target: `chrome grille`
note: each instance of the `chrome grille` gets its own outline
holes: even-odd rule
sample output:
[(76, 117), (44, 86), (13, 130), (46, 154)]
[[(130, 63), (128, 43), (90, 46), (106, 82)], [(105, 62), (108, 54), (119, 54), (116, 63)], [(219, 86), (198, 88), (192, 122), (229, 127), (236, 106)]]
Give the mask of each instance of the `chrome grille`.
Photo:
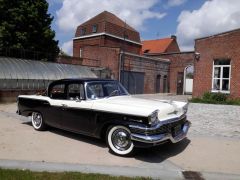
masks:
[(159, 134), (168, 133), (172, 133), (174, 127), (175, 127), (179, 125), (183, 126), (185, 121), (186, 121), (186, 117), (183, 118), (178, 121), (177, 121), (170, 123), (165, 124), (156, 129), (152, 130), (150, 130), (146, 128), (147, 129), (134, 128), (130, 127), (131, 132), (134, 133), (138, 134), (151, 135)]

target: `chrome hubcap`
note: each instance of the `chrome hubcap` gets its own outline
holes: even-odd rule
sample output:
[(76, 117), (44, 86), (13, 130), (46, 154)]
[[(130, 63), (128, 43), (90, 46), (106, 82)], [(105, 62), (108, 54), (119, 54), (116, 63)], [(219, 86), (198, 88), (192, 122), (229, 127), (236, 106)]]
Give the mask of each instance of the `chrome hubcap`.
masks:
[(36, 127), (39, 127), (40, 126), (42, 122), (42, 118), (41, 114), (37, 113), (33, 113), (33, 122)]
[(130, 146), (131, 144), (129, 132), (124, 129), (118, 129), (114, 131), (112, 135), (112, 142), (115, 148), (117, 148), (119, 150), (123, 151), (127, 150)]

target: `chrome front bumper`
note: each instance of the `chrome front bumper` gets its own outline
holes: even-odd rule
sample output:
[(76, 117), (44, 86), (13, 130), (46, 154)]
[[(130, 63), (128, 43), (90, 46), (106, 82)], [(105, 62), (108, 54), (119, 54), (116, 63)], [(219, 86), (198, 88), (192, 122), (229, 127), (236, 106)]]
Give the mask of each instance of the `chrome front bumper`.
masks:
[(182, 126), (182, 127), (179, 133), (175, 136), (174, 137), (172, 132), (170, 132), (159, 134), (148, 135), (133, 133), (131, 133), (131, 140), (143, 143), (150, 143), (154, 145), (157, 144), (161, 144), (161, 142), (164, 142), (169, 140), (173, 143), (176, 143), (184, 139), (186, 136), (191, 124), (190, 122), (186, 120)]

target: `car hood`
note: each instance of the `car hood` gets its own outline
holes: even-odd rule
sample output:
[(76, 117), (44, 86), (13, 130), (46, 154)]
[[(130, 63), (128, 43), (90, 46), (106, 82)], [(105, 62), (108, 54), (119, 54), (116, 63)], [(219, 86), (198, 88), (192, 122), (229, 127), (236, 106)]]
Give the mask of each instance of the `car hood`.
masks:
[(153, 111), (158, 110), (159, 110), (158, 119), (163, 119), (169, 116), (174, 115), (178, 115), (182, 114), (182, 107), (187, 103), (175, 101), (159, 100), (154, 100), (139, 98), (131, 96), (116, 96), (112, 97), (101, 99), (94, 100), (94, 102), (92, 106), (93, 109), (97, 110), (108, 111), (123, 114), (125, 114), (148, 117)]

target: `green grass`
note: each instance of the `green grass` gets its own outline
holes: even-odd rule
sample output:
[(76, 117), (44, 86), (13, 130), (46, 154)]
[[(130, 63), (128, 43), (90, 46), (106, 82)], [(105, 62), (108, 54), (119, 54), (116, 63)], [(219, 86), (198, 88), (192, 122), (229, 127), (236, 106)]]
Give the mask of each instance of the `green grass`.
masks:
[(78, 179), (87, 180), (146, 180), (151, 178), (136, 177), (134, 178), (121, 176), (119, 177), (112, 176), (99, 174), (89, 174), (77, 172), (36, 172), (27, 170), (7, 169), (1, 169), (0, 167), (0, 179), (3, 180), (80, 180)]

